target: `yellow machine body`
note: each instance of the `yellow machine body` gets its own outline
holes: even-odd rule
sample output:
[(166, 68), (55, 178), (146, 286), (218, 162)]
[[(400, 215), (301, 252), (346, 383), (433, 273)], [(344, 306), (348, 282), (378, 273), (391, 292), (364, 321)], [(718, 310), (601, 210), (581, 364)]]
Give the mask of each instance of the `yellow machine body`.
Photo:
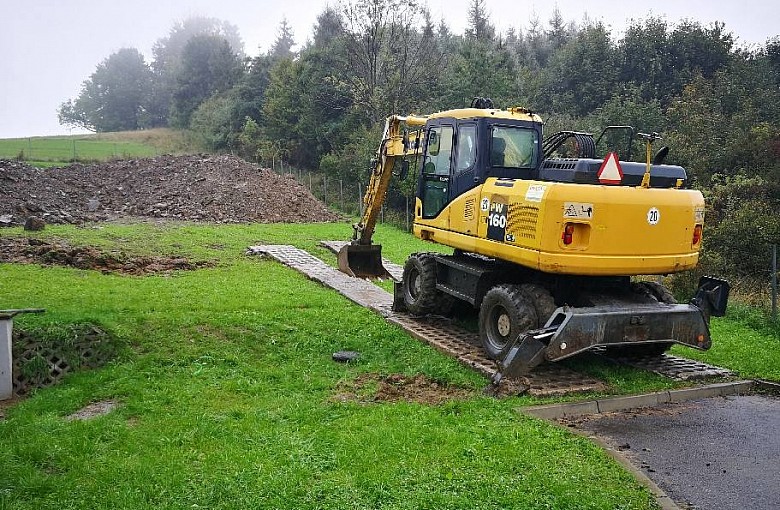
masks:
[[(470, 190), (455, 199), (433, 219), (422, 219), (422, 203), (417, 199), (415, 210), (414, 232), (417, 237), (455, 248), (512, 262), (548, 273), (580, 275), (618, 275), (667, 274), (691, 269), (697, 264), (701, 242), (699, 237), (694, 245), (694, 228), (703, 223), (704, 201), (700, 192), (694, 190), (662, 189), (489, 178), (485, 183)], [(570, 244), (563, 243), (567, 224), (573, 230)]]

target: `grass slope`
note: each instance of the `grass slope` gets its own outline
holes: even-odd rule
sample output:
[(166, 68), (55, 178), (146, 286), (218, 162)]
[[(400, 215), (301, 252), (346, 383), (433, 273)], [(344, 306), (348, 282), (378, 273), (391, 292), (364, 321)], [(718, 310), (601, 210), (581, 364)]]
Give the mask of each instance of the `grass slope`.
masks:
[[(0, 508), (444, 508), (654, 508), (652, 497), (604, 453), (588, 441), (546, 423), (516, 414), (516, 406), (535, 402), (528, 397), (497, 400), (481, 396), (485, 380), (337, 294), (272, 261), (242, 255), (247, 245), (262, 243), (293, 243), (333, 263), (333, 256), (315, 245), (318, 240), (344, 238), (350, 233), (348, 224), (304, 225), (159, 226), (146, 224), (85, 227), (54, 226), (35, 236), (60, 236), (77, 243), (120, 249), (130, 254), (168, 254), (220, 261), (218, 267), (168, 276), (128, 277), (64, 268), (0, 264), (0, 308), (42, 306), (48, 310), (44, 316), (19, 318), (18, 326), (93, 320), (120, 336), (130, 347), (121, 359), (104, 368), (72, 375), (59, 387), (43, 390), (8, 410), (0, 425)], [(435, 406), (407, 403), (342, 403), (333, 399), (339, 388), (364, 372), (424, 374), (441, 382), (471, 389), (471, 398)], [(615, 393), (671, 386), (668, 381), (642, 372), (605, 366), (588, 367), (609, 381)], [(386, 255), (400, 263), (411, 252), (432, 247), (401, 232), (382, 226), (377, 234)], [(122, 401), (122, 408), (88, 422), (68, 422), (64, 417), (91, 402), (110, 398)], [(343, 348), (362, 352), (361, 361), (346, 366), (331, 362), (330, 353)], [(8, 229), (4, 235), (28, 235), (19, 229)], [(737, 321), (733, 327), (743, 332), (750, 328)], [(767, 354), (778, 366), (776, 350)]]
[[(93, 319), (123, 337), (132, 348), (123, 359), (103, 369), (75, 374), (61, 386), (42, 391), (10, 409), (0, 426), (0, 508), (499, 508), (625, 508), (651, 508), (651, 497), (593, 444), (544, 423), (514, 413), (518, 400), (497, 401), (480, 395), (483, 379), (329, 290), (276, 263), (242, 255), (245, 246), (259, 242), (293, 242), (311, 250), (317, 239), (345, 237), (347, 224), (312, 226), (113, 226), (93, 229), (51, 228), (45, 234), (68, 237), (75, 242), (121, 247), (131, 253), (177, 253), (220, 261), (219, 267), (167, 277), (123, 277), (73, 269), (12, 265), (0, 265), (1, 306), (45, 306), (47, 315), (20, 319), (18, 325)], [(441, 405), (340, 403), (331, 400), (338, 387), (364, 372), (426, 374), (434, 379), (472, 389), (473, 398)], [(68, 422), (62, 418), (88, 403), (114, 397), (124, 404), (119, 410), (89, 422)], [(332, 363), (329, 354), (341, 348), (362, 351), (362, 362), (347, 366)], [(413, 244), (408, 236), (394, 231), (385, 240), (397, 243), (388, 253)]]
[(150, 130), (84, 135), (21, 138), (13, 139), (0, 139), (0, 159), (21, 159), (35, 166), (63, 166), (75, 161), (84, 162), (103, 161), (116, 158), (131, 158), (152, 156), (165, 153), (174, 153), (191, 152), (196, 150), (183, 132), (164, 128), (159, 128)]

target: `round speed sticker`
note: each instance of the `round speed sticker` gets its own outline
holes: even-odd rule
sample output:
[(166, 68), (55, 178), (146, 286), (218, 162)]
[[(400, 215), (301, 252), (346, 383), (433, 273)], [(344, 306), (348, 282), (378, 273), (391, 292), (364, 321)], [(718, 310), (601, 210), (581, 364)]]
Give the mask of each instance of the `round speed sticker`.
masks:
[(660, 213), (658, 209), (654, 207), (648, 211), (647, 216), (647, 222), (651, 225), (657, 225), (660, 219)]

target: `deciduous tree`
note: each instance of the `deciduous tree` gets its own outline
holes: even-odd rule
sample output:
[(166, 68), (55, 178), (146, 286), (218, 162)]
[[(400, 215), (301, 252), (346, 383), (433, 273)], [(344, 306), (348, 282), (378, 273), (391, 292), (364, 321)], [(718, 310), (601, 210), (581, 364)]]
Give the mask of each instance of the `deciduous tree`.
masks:
[(58, 112), (60, 123), (80, 127), (99, 132), (133, 130), (150, 126), (147, 108), (152, 90), (152, 75), (141, 54), (134, 48), (124, 48), (111, 55), (98, 66), (93, 74), (83, 84), (79, 96), (74, 100), (69, 100), (61, 105)]

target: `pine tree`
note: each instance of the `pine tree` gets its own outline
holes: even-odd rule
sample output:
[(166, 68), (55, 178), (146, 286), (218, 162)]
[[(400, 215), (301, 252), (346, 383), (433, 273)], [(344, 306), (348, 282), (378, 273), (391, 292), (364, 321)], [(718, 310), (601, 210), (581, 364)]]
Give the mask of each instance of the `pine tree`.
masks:
[(291, 58), (294, 54), (292, 48), (295, 44), (292, 28), (290, 26), (286, 18), (283, 18), (279, 25), (277, 32), (277, 36), (269, 52), (269, 56), (276, 60), (284, 58)]
[(492, 41), (495, 37), (495, 29), (490, 22), (489, 17), (485, 7), (485, 0), (473, 0), (469, 6), (468, 17), (469, 23), (465, 33), (467, 37), (482, 41)]

